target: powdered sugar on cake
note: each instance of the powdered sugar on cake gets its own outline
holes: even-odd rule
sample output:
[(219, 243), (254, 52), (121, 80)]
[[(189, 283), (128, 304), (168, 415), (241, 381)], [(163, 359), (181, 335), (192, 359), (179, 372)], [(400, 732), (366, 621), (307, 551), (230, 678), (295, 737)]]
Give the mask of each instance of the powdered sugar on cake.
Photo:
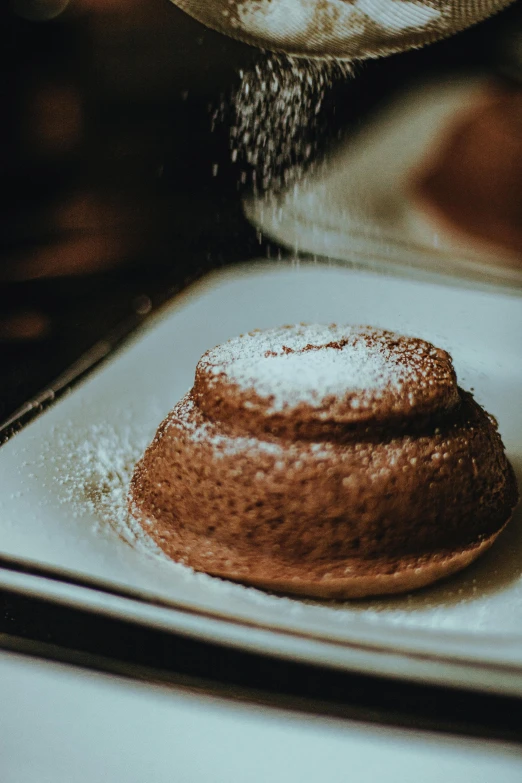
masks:
[(194, 442), (211, 444), (217, 456), (233, 455), (246, 452), (262, 452), (277, 457), (283, 453), (283, 448), (281, 444), (252, 437), (245, 436), (231, 435), (224, 432), (212, 421), (201, 418), (197, 406), (189, 392), (178, 404), (173, 411), (172, 423), (181, 421), (184, 433)]
[(215, 377), (223, 376), (242, 390), (252, 389), (259, 397), (270, 400), (270, 412), (278, 412), (303, 403), (313, 408), (321, 406), (332, 397), (349, 399), (352, 408), (366, 407), (385, 393), (401, 394), (405, 387), (415, 384), (424, 389), (428, 383), (426, 362), (430, 359), (431, 345), (414, 340), (396, 344), (391, 333), (366, 327), (310, 324), (279, 328), (261, 332), (257, 331), (233, 340), (208, 352), (202, 361), (205, 370)]

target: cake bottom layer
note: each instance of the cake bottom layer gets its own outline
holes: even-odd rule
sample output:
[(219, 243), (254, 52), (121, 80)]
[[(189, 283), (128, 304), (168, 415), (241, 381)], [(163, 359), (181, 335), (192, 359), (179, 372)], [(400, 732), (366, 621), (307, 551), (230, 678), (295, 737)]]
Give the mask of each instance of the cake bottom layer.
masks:
[(131, 502), (131, 511), (144, 530), (168, 557), (197, 571), (273, 592), (337, 600), (403, 593), (423, 587), (449, 576), (465, 568), (492, 546), (498, 536), (507, 525), (509, 520), (497, 531), (453, 550), (449, 549), (391, 558), (380, 557), (367, 559), (354, 557), (310, 563), (282, 558), (272, 553), (259, 551), (257, 547), (237, 549), (184, 528), (145, 518), (135, 504)]

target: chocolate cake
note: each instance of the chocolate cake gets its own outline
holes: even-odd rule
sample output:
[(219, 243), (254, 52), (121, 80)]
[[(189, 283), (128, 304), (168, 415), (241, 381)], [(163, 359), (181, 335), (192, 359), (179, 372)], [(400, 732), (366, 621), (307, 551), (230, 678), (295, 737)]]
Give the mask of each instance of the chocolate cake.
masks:
[(517, 500), (516, 482), (493, 419), (457, 383), (450, 355), (425, 341), (370, 327), (301, 325), (248, 333), (206, 352), (197, 365), (194, 386), (163, 422), (134, 472), (129, 495), (130, 510), (166, 555), (199, 571), (276, 591), (339, 599), (401, 592), (420, 587), (460, 570), (489, 548), (508, 521)]

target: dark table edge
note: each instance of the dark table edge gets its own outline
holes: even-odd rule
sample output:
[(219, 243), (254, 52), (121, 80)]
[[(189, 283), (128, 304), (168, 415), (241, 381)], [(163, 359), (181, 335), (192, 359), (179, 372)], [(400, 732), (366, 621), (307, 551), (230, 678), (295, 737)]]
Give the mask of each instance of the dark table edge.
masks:
[[(401, 704), (383, 709), (372, 705), (342, 703), (327, 699), (302, 696), (256, 687), (221, 682), (217, 680), (130, 662), (63, 646), (6, 634), (0, 634), (0, 650), (36, 659), (94, 672), (169, 690), (176, 690), (255, 707), (276, 709), (287, 713), (354, 722), (400, 730), (411, 730), (422, 733), (475, 740), (501, 741), (517, 747), (522, 746), (522, 733), (517, 727), (494, 727), (480, 723), (448, 718), (430, 717), (401, 708)], [(427, 695), (419, 688), (421, 698)], [(377, 685), (384, 688), (377, 677)], [(510, 700), (504, 699), (508, 709)], [(493, 697), (497, 700), (503, 701), (503, 697)]]

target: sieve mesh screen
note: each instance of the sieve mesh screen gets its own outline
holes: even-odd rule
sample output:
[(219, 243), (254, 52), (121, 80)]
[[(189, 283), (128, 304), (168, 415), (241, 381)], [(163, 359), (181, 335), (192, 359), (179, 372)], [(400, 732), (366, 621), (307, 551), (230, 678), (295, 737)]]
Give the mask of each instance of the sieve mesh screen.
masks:
[(171, 0), (182, 10), (209, 27), (263, 49), (308, 57), (351, 59), (373, 58), (421, 46), (451, 35), (484, 19), (510, 4), (514, 0)]

